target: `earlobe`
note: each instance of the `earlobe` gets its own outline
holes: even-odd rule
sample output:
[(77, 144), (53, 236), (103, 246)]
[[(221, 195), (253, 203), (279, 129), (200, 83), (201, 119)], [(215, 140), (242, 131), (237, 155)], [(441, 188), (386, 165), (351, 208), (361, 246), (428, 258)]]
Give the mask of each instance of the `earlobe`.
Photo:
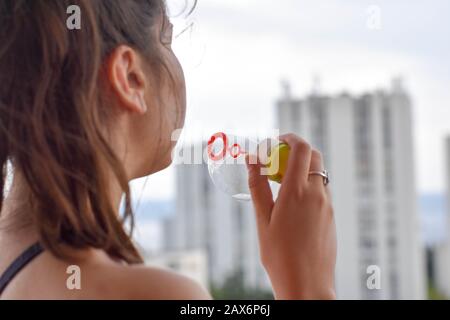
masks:
[(148, 109), (148, 107), (144, 97), (143, 94), (138, 94), (137, 96), (138, 102), (141, 108), (141, 113), (143, 114), (147, 113)]

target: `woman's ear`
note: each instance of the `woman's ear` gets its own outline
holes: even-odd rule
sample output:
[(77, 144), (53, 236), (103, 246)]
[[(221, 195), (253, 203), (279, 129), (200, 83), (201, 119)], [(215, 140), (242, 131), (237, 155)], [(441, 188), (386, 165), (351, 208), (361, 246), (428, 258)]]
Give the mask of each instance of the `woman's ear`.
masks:
[(145, 114), (148, 108), (145, 99), (145, 94), (147, 87), (147, 80), (145, 76), (143, 61), (135, 50), (128, 46), (123, 45), (116, 48), (110, 55), (106, 63), (107, 72), (107, 76), (113, 90), (119, 101), (119, 106), (130, 112), (141, 114)]

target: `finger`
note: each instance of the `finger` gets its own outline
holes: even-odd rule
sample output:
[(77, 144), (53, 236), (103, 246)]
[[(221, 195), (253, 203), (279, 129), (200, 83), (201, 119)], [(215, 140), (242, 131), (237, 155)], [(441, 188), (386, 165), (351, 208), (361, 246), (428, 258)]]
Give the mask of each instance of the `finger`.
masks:
[[(322, 172), (324, 171), (323, 160), (322, 156), (320, 152), (316, 150), (312, 150), (310, 166), (309, 173), (314, 172)], [(319, 175), (309, 174), (308, 180), (310, 184), (316, 187), (324, 188), (324, 179), (323, 177)]]
[(260, 226), (264, 226), (269, 224), (271, 214), (274, 203), (273, 198), (272, 191), (271, 191), (267, 176), (261, 174), (261, 169), (262, 167), (258, 160), (257, 156), (253, 155), (247, 155), (246, 160), (248, 171), (249, 178), (248, 183), (255, 209), (257, 224)]
[(308, 180), (308, 175), (310, 167), (311, 158), (312, 152), (311, 146), (303, 139), (297, 136), (292, 134), (288, 134), (279, 137), (280, 140), (288, 144), (290, 148), (288, 163), (285, 176), (283, 178), (283, 184), (299, 184), (299, 178), (301, 183), (306, 183)]

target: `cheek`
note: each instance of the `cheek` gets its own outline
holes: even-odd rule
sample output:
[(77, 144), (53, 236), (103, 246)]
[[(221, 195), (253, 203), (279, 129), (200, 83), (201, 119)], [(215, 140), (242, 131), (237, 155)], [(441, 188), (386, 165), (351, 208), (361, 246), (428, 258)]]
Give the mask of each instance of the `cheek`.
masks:
[(158, 150), (160, 161), (166, 163), (170, 158), (171, 153), (177, 142), (171, 137), (175, 130), (180, 129), (184, 126), (186, 111), (186, 87), (184, 73), (182, 68), (178, 60), (174, 54), (166, 49), (165, 59), (168, 70), (172, 76), (173, 80), (166, 73), (164, 76), (163, 85), (160, 89), (159, 93), (161, 100), (154, 103), (158, 106), (148, 119), (149, 130), (157, 129), (158, 132), (154, 132), (151, 135), (153, 141), (158, 140)]
[(181, 129), (184, 125), (185, 118), (186, 112), (186, 86), (184, 73), (181, 65), (174, 53), (171, 50), (168, 57), (170, 71), (173, 77), (174, 82), (169, 84), (169, 90), (171, 91), (169, 95), (171, 101), (169, 107), (171, 110), (173, 122), (173, 129)]

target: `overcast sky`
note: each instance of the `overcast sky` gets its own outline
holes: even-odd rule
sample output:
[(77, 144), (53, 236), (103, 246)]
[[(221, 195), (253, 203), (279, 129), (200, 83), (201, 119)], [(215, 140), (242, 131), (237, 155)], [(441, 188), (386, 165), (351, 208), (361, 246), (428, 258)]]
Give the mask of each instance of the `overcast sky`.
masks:
[[(177, 30), (193, 21), (194, 27), (174, 40), (174, 49), (185, 70), (188, 86), (188, 109), (185, 133), (186, 139), (192, 139), (219, 131), (264, 133), (276, 127), (274, 112), (274, 103), (281, 93), (280, 80), (284, 78), (291, 80), (294, 95), (302, 97), (311, 90), (314, 75), (320, 75), (321, 90), (328, 95), (345, 91), (356, 94), (380, 88), (389, 88), (392, 77), (401, 75), (413, 99), (415, 151), (417, 185), (419, 192), (440, 192), (445, 188), (443, 140), (446, 134), (450, 134), (450, 21), (450, 0), (394, 0), (374, 1), (352, 0), (320, 0), (310, 1), (288, 0), (199, 0), (196, 10), (188, 19), (173, 19)], [(142, 195), (153, 198), (171, 198), (174, 190), (172, 167), (149, 178)], [(369, 16), (374, 8), (380, 10), (381, 26), (375, 30)], [(133, 184), (140, 196), (143, 181)], [(183, 0), (167, 0), (175, 8)]]

